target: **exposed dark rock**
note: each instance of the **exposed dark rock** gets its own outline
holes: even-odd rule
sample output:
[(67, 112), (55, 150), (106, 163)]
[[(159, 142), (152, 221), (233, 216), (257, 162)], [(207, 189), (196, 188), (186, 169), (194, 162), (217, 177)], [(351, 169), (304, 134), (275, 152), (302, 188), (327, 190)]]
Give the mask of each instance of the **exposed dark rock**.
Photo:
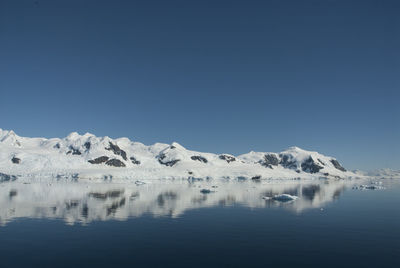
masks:
[(324, 166), (327, 165), (320, 159), (317, 160)]
[(173, 166), (180, 161), (179, 159), (168, 161), (163, 161), (166, 157), (167, 156), (163, 153), (162, 153), (158, 156), (158, 160), (160, 164), (172, 167)]
[(86, 142), (85, 141), (84, 146), (86, 149), (87, 150), (89, 150), (91, 147), (91, 143), (90, 142)]
[(170, 149), (175, 149), (176, 148), (173, 144), (172, 146), (171, 144)]
[(207, 159), (201, 156), (191, 156), (191, 159), (197, 161), (195, 160), (205, 163), (209, 162), (208, 161)]
[(116, 155), (120, 155), (125, 160), (127, 160), (127, 156), (125, 151), (119, 148), (119, 146), (115, 145), (110, 142), (109, 143), (109, 147), (104, 149), (108, 150), (113, 151), (114, 154)]
[(193, 175), (193, 172), (192, 171), (188, 171), (189, 176), (190, 175)]
[(250, 179), (254, 180), (260, 180), (261, 178), (261, 176), (259, 175), (257, 176), (255, 176)]
[(272, 166), (278, 166), (279, 162), (279, 159), (273, 154), (266, 154), (265, 156), (264, 154), (264, 159), (259, 161), (260, 164), (266, 167), (272, 168)]
[(304, 172), (311, 173), (316, 173), (320, 171), (323, 167), (314, 162), (313, 158), (311, 156), (301, 164), (301, 167)]
[(106, 156), (102, 156), (95, 159), (91, 160), (88, 160), (89, 163), (94, 164), (100, 164), (105, 162), (110, 158)]
[(330, 160), (332, 164), (333, 164), (335, 168), (341, 171), (346, 172), (346, 169), (342, 167), (338, 161), (334, 159), (333, 159), (331, 160)]
[(227, 161), (229, 163), (237, 160), (236, 159), (236, 158), (232, 156), (224, 154), (220, 154), (222, 155), (219, 155), (219, 159)]
[(140, 165), (142, 163), (134, 157), (132, 157), (134, 156), (130, 157), (131, 162), (136, 165)]
[(163, 162), (160, 158), (159, 161), (160, 164), (172, 167), (173, 166), (181, 160), (178, 159), (165, 162)]
[(16, 164), (20, 164), (21, 160), (20, 158), (14, 157), (11, 159), (12, 163)]
[(297, 168), (297, 165), (296, 160), (293, 159), (292, 155), (281, 154), (279, 155), (281, 159), (280, 163), (283, 167), (293, 169)]
[(81, 155), (81, 154), (80, 150), (75, 148), (71, 146), (69, 147), (70, 151), (67, 152), (67, 154), (71, 154), (72, 152), (72, 155)]
[(118, 167), (125, 167), (126, 165), (121, 161), (117, 159), (111, 159), (109, 160), (104, 164), (111, 166)]
[(158, 156), (159, 160), (161, 160), (165, 159), (166, 155), (163, 153), (162, 153)]
[(60, 149), (61, 146), (58, 142), (57, 144), (53, 146), (53, 148), (58, 149)]

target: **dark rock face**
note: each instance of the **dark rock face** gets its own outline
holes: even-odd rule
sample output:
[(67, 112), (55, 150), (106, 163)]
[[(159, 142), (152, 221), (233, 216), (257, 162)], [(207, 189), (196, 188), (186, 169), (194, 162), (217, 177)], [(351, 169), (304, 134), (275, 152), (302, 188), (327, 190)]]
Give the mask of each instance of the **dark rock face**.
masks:
[(117, 159), (111, 159), (109, 160), (104, 164), (111, 166), (118, 167), (125, 167), (126, 165), (121, 161)]
[(227, 161), (229, 163), (237, 160), (236, 159), (236, 158), (232, 156), (224, 154), (220, 154), (222, 155), (219, 155), (219, 159)]
[(181, 160), (179, 159), (168, 161), (163, 161), (166, 157), (167, 156), (163, 153), (158, 156), (158, 160), (160, 164), (172, 167), (173, 166)]
[(191, 156), (191, 159), (195, 161), (199, 161), (205, 163), (209, 162), (208, 161), (207, 159), (201, 156)]
[(100, 164), (105, 162), (110, 158), (106, 156), (102, 156), (95, 159), (91, 160), (88, 160), (89, 163), (94, 164)]
[(75, 148), (71, 146), (69, 147), (70, 151), (67, 152), (67, 154), (71, 154), (72, 152), (72, 155), (81, 155), (81, 153), (79, 149), (75, 149)]
[(163, 165), (172, 167), (173, 166), (181, 160), (178, 159), (169, 161), (165, 162), (164, 162), (159, 159), (159, 163)]
[(318, 159), (318, 162), (322, 164), (323, 166), (327, 165), (320, 159)]
[(61, 147), (59, 143), (56, 144), (56, 146), (55, 144), (53, 148), (57, 149), (61, 149), (59, 148)]
[(346, 172), (346, 169), (342, 167), (338, 161), (334, 159), (332, 159), (331, 162), (334, 166), (335, 168), (341, 171)]
[(301, 167), (304, 172), (311, 173), (316, 173), (320, 171), (323, 167), (322, 167), (316, 163), (314, 161), (311, 156), (308, 159), (304, 161), (301, 165)]
[(14, 157), (11, 159), (12, 163), (16, 164), (20, 164), (21, 160), (20, 158)]
[(89, 150), (91, 147), (91, 143), (90, 142), (86, 142), (85, 144), (84, 142), (84, 147), (87, 149), (85, 150)]
[(265, 156), (264, 154), (264, 159), (259, 161), (260, 164), (266, 167), (272, 168), (272, 166), (278, 166), (279, 162), (279, 159), (273, 154), (266, 154)]
[(260, 180), (261, 178), (261, 176), (259, 175), (257, 176), (255, 176), (250, 179), (254, 180)]
[(119, 146), (115, 145), (110, 142), (109, 143), (109, 147), (104, 149), (108, 150), (113, 151), (114, 154), (116, 155), (120, 155), (125, 160), (127, 160), (127, 156), (125, 151), (119, 148)]
[(280, 163), (283, 167), (292, 169), (296, 169), (297, 168), (297, 164), (295, 160), (293, 159), (291, 155), (283, 155), (281, 154), (279, 155), (281, 159)]
[(134, 156), (130, 157), (131, 162), (136, 165), (140, 165), (142, 163), (134, 157), (132, 157)]
[(18, 178), (17, 177), (13, 175), (3, 174), (5, 173), (0, 173), (0, 182), (10, 181), (14, 181)]

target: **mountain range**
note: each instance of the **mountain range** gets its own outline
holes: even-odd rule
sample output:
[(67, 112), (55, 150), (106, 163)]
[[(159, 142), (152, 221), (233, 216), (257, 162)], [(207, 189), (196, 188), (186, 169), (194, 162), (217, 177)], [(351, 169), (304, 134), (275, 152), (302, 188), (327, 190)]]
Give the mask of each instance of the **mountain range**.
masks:
[(39, 178), (48, 177), (61, 177), (87, 179), (98, 178), (115, 178), (138, 179), (165, 178), (231, 178), (259, 180), (273, 178), (282, 179), (309, 178), (353, 178), (361, 175), (346, 170), (336, 158), (323, 155), (317, 152), (303, 150), (297, 147), (291, 147), (279, 153), (269, 152), (251, 152), (236, 156), (229, 154), (216, 154), (189, 150), (176, 142), (171, 144), (157, 143), (148, 146), (125, 138), (113, 139), (109, 137), (98, 137), (89, 133), (82, 135), (74, 132), (63, 138), (36, 138), (20, 137), (13, 130), (0, 130), (0, 171), (3, 180), (19, 177)]

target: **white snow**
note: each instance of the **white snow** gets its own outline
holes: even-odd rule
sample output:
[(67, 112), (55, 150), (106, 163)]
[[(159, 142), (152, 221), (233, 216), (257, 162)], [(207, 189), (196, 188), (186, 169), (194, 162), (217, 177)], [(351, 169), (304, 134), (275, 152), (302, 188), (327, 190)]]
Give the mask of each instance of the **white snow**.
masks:
[[(108, 179), (130, 179), (134, 181), (146, 179), (167, 178), (186, 178), (190, 176), (196, 178), (245, 178), (249, 179), (255, 176), (261, 176), (261, 179), (285, 179), (302, 178), (313, 179), (323, 177), (344, 178), (361, 177), (353, 172), (344, 172), (336, 169), (331, 162), (334, 158), (325, 156), (318, 153), (304, 150), (297, 147), (292, 147), (280, 153), (252, 152), (235, 157), (236, 161), (229, 162), (224, 160), (217, 154), (192, 151), (175, 142), (171, 144), (158, 143), (148, 146), (138, 142), (134, 142), (126, 138), (112, 139), (108, 137), (98, 137), (89, 133), (82, 135), (74, 132), (64, 138), (32, 138), (20, 137), (12, 131), (0, 129), (0, 173), (19, 176), (19, 178), (36, 178), (75, 177), (81, 180)], [(280, 165), (276, 166), (272, 169), (261, 165), (259, 161), (263, 159), (266, 154), (274, 154), (277, 158), (286, 155), (295, 163), (291, 169)], [(104, 163), (98, 164), (92, 164), (88, 162), (104, 155), (110, 159), (116, 159), (124, 163), (125, 167), (115, 167), (109, 166)], [(301, 164), (310, 157), (323, 168), (317, 173), (312, 173), (302, 170)], [(110, 144), (117, 146), (126, 153), (127, 159), (125, 160), (122, 155), (109, 150)], [(193, 156), (199, 156), (207, 160), (207, 162), (192, 159)], [(19, 158), (21, 163), (15, 164), (10, 160), (15, 157)], [(133, 157), (141, 163), (135, 165), (129, 157)], [(171, 166), (163, 164), (171, 161), (175, 163)], [(227, 154), (223, 154), (229, 156), (234, 156)]]

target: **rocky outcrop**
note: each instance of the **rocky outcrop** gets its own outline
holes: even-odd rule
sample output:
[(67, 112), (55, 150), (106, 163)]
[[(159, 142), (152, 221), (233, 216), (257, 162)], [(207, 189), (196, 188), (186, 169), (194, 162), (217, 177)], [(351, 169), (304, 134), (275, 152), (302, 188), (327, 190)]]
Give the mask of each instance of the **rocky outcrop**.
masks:
[(14, 157), (11, 159), (12, 163), (16, 164), (20, 164), (21, 160), (20, 158)]
[(295, 169), (297, 168), (297, 163), (295, 159), (294, 160), (292, 155), (282, 154), (280, 154), (279, 156), (281, 159), (282, 160), (278, 163), (280, 164), (284, 167), (286, 168)]
[(263, 166), (270, 168), (272, 168), (272, 166), (278, 166), (279, 162), (279, 160), (277, 156), (273, 154), (265, 154), (264, 157), (264, 159), (259, 161), (259, 163)]
[(234, 156), (226, 154), (221, 154), (220, 156), (219, 154), (219, 159), (224, 160), (228, 163), (236, 161), (236, 158)]
[(90, 142), (86, 142), (85, 141), (84, 146), (86, 149), (86, 150), (90, 150), (91, 146), (91, 143)]
[(88, 160), (89, 163), (94, 164), (99, 164), (104, 163), (109, 160), (109, 157), (105, 156), (102, 156), (95, 159), (91, 160)]
[(159, 159), (159, 163), (163, 165), (171, 167), (173, 166), (181, 160), (178, 159), (165, 162), (163, 162), (163, 161)]
[(199, 161), (205, 163), (209, 162), (208, 161), (205, 157), (200, 156), (196, 155), (197, 156), (191, 156), (191, 159), (195, 161)]
[(302, 162), (301, 167), (304, 172), (311, 173), (316, 173), (320, 171), (323, 167), (319, 165), (314, 161), (312, 157), (310, 157), (306, 160)]
[(162, 153), (158, 156), (158, 160), (160, 164), (171, 167), (173, 166), (180, 161), (180, 159), (176, 159), (168, 161), (165, 161), (166, 155), (163, 153)]
[(333, 159), (331, 160), (330, 160), (332, 164), (333, 164), (335, 168), (341, 171), (346, 172), (347, 170), (341, 166), (339, 162), (337, 160)]
[(134, 156), (130, 157), (131, 162), (136, 165), (140, 165), (142, 163), (134, 157), (132, 157)]
[(71, 154), (72, 152), (72, 155), (80, 155), (82, 154), (79, 149), (73, 148), (75, 147), (70, 146), (69, 149), (70, 149), (67, 153), (67, 154)]
[(119, 167), (124, 167), (126, 166), (125, 163), (117, 159), (111, 159), (107, 161), (106, 160), (105, 164), (110, 166)]
[(127, 160), (127, 155), (125, 151), (119, 148), (120, 147), (110, 142), (109, 143), (109, 147), (104, 149), (111, 151), (116, 155), (123, 156), (121, 157), (125, 160)]

